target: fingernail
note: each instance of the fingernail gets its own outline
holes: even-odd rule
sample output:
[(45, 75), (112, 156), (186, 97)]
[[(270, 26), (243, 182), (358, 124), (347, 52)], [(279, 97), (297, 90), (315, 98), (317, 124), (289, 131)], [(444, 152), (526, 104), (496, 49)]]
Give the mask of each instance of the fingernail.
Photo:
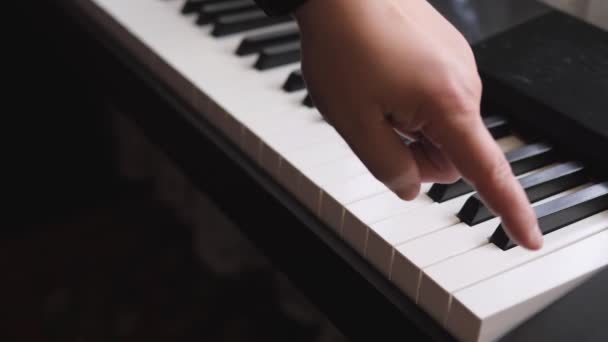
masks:
[(543, 236), (539, 226), (537, 224), (534, 228), (528, 231), (527, 241), (530, 249), (537, 250), (543, 247)]

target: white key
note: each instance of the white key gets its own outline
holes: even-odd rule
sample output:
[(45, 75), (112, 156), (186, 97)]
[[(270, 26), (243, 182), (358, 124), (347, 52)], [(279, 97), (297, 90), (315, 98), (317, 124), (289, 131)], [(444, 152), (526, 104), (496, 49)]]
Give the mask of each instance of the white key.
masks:
[(429, 198), (426, 194), (432, 185), (432, 183), (423, 183), (419, 194), (416, 199), (409, 201), (402, 200), (392, 192), (387, 192), (355, 202), (347, 206), (347, 209), (352, 212), (355, 217), (366, 224), (372, 224), (398, 214), (411, 210), (411, 209), (432, 204), (433, 200)]
[[(250, 130), (249, 135), (253, 135), (264, 143), (269, 145), (278, 151), (282, 151), (293, 148), (294, 143), (299, 143), (298, 147), (306, 146), (306, 144), (313, 144), (320, 140), (318, 136), (323, 133), (328, 133), (332, 135), (332, 138), (339, 138), (332, 126), (327, 123), (316, 109), (311, 109), (304, 106), (299, 101), (293, 104), (291, 109), (284, 112), (274, 112), (268, 115), (255, 117), (251, 122), (246, 123), (246, 127)], [(274, 97), (291, 97), (293, 102), (293, 97), (298, 95), (284, 93), (277, 89), (274, 93)]]
[(324, 142), (328, 144), (335, 143), (339, 143), (342, 139), (332, 127), (322, 122), (312, 120), (305, 125), (303, 123), (299, 129), (268, 137), (262, 137), (260, 162), (264, 168), (270, 172), (274, 177), (279, 178), (280, 161), (291, 151)]
[(346, 206), (344, 213), (343, 225), (341, 230), (343, 238), (361, 254), (365, 254), (365, 247), (367, 243), (369, 226), (383, 219), (397, 215), (409, 212), (414, 209), (428, 206), (433, 204), (433, 200), (428, 197), (426, 193), (432, 184), (426, 183), (421, 186), (421, 192), (416, 199), (409, 201), (405, 201), (398, 197), (392, 191), (384, 192), (374, 196), (358, 201)]
[(249, 155), (260, 163), (262, 156), (261, 157), (263, 142), (270, 140), (272, 136), (280, 135), (284, 135), (294, 130), (301, 130), (303, 125), (306, 127), (312, 124), (316, 125), (322, 121), (319, 113), (315, 110), (311, 110), (295, 103), (292, 111), (279, 112), (259, 118), (247, 124), (242, 134), (240, 144), (242, 149)]
[(455, 293), (447, 323), (449, 331), (462, 341), (491, 341), (499, 338), (515, 326), (556, 300), (586, 279), (608, 265), (608, 229), (578, 242), (469, 287)]
[(347, 157), (338, 159), (329, 163), (324, 164), (308, 171), (303, 176), (299, 178), (298, 183), (297, 197), (309, 208), (320, 216), (320, 209), (322, 189), (326, 188), (328, 184), (339, 182), (369, 172), (357, 156), (353, 155)]
[[(254, 80), (244, 83), (235, 80), (236, 84), (232, 86), (217, 86), (213, 91), (202, 90), (204, 94), (212, 98), (217, 103), (220, 110), (230, 114), (227, 118), (234, 122), (220, 122), (219, 127), (234, 140), (238, 141), (241, 137), (237, 134), (242, 125), (256, 133), (256, 123), (270, 122), (272, 117), (278, 127), (278, 118), (288, 121), (299, 117), (291, 114), (302, 109), (297, 100), (296, 95), (284, 93), (278, 89), (293, 66), (286, 66), (281, 68), (273, 69), (266, 73), (258, 74), (252, 70), (243, 70), (242, 73), (255, 75)], [(193, 82), (200, 90), (202, 84), (207, 84), (208, 79), (202, 75), (200, 79), (193, 77)], [(214, 108), (210, 107), (206, 109), (212, 112)], [(230, 59), (230, 55), (223, 58)], [(204, 74), (199, 72), (194, 75)], [(239, 97), (234, 94), (241, 94)]]
[(264, 116), (258, 117), (251, 121), (246, 123), (247, 127), (261, 137), (281, 134), (287, 131), (298, 129), (298, 126), (303, 123), (305, 124), (311, 121), (315, 121), (324, 122), (323, 118), (317, 110), (308, 108), (299, 103), (300, 95), (285, 93), (283, 93), (277, 90), (274, 96), (284, 96), (290, 98), (293, 103), (292, 109), (284, 112), (273, 112)]
[(445, 323), (447, 316), (452, 293), (501, 273), (581, 240), (608, 228), (608, 210), (590, 217), (546, 235), (543, 248), (538, 251), (530, 251), (519, 246), (505, 251), (490, 243), (466, 253), (449, 259), (424, 269), (420, 286), (418, 304), (433, 316), (437, 321)]
[(307, 174), (310, 170), (330, 162), (352, 156), (353, 154), (348, 145), (342, 141), (338, 140), (329, 143), (323, 142), (300, 149), (292, 151), (290, 151), (288, 155), (284, 156), (280, 165), (279, 176), (279, 182), (288, 186), (291, 192), (295, 194), (298, 190), (299, 179), (303, 174)]
[(341, 226), (344, 213), (344, 206), (345, 206), (358, 200), (384, 192), (389, 191), (387, 187), (379, 181), (370, 173), (367, 173), (348, 179), (344, 182), (329, 184), (324, 190), (321, 197), (321, 205), (320, 216), (323, 221), (331, 227), (339, 231)]

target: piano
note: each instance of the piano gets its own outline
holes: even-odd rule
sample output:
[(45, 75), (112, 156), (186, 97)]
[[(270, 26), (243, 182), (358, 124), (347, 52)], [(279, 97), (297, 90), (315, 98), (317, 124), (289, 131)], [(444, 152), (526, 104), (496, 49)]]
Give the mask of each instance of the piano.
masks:
[[(299, 34), (291, 17), (268, 18), (249, 0), (64, 0), (57, 2), (79, 23), (138, 77), (145, 80), (152, 94), (128, 87), (133, 77), (125, 72), (115, 84), (117, 101), (130, 97), (148, 103), (149, 112), (134, 119), (144, 127), (155, 127), (147, 133), (153, 138), (164, 137), (159, 145), (181, 164), (196, 165), (185, 171), (198, 185), (217, 194), (228, 212), (230, 202), (251, 201), (249, 206), (234, 214), (250, 225), (251, 236), (267, 235), (265, 240), (253, 239), (271, 250), (284, 252), (299, 269), (309, 269), (303, 287), (337, 297), (345, 316), (335, 322), (362, 323), (353, 329), (361, 340), (370, 337), (375, 328), (378, 336), (403, 336), (436, 340), (491, 341), (499, 339), (516, 340), (525, 334), (525, 324), (596, 275), (608, 265), (608, 176), (604, 147), (608, 147), (607, 93), (608, 87), (608, 21), (590, 24), (540, 2), (522, 0), (430, 1), (463, 32), (473, 46), (484, 83), (483, 120), (506, 155), (535, 208), (545, 235), (545, 247), (534, 253), (513, 245), (500, 225), (466, 183), (425, 184), (418, 198), (407, 203), (397, 198), (369, 172), (330, 125), (317, 113), (299, 69)], [(200, 176), (234, 177), (231, 183), (210, 184)], [(245, 170), (246, 177), (221, 167), (224, 162)], [(274, 216), (265, 228), (260, 226), (260, 216)], [(199, 149), (198, 140), (215, 145), (216, 149)], [(164, 122), (170, 114), (181, 120)], [(346, 270), (340, 274), (326, 273), (336, 269)], [(596, 11), (608, 11), (601, 3)], [(104, 72), (90, 71), (103, 78)]]

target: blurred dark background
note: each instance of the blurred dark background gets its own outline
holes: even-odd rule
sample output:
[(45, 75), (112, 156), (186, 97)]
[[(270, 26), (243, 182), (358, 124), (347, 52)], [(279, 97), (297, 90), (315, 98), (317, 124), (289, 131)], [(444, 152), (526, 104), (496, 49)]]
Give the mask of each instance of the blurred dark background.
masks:
[[(0, 229), (0, 312), (0, 339), (4, 341), (239, 341), (339, 341), (344, 339), (323, 316), (274, 268), (218, 209), (184, 179), (161, 157), (147, 161), (154, 170), (146, 170), (138, 177), (125, 177), (117, 157), (122, 147), (117, 144), (117, 115), (112, 111), (95, 79), (80, 70), (96, 67), (92, 61), (74, 58), (79, 48), (68, 37), (75, 28), (66, 24), (46, 1), (13, 1), (8, 3), (3, 62), (3, 112), (4, 151), (2, 164), (4, 207)], [(198, 220), (185, 220), (178, 205), (164, 199), (159, 189), (167, 179), (154, 174), (168, 169), (182, 186), (180, 194), (198, 215)]]

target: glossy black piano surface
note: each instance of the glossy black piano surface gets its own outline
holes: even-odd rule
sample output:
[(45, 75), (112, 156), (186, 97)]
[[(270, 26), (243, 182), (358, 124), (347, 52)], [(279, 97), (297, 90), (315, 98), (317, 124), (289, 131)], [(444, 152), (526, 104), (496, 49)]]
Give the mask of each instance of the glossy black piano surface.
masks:
[[(608, 13), (591, 13), (589, 1), (545, 1), (561, 9), (557, 10), (536, 1), (475, 1), (461, 1), (435, 0), (430, 2), (460, 30), (472, 45), (484, 84), (484, 103), (492, 113), (498, 111), (537, 134), (577, 156), (587, 160), (605, 173), (608, 166), (604, 149), (608, 148), (608, 31)], [(608, 11), (607, 6), (599, 4), (597, 10)]]
[(537, 134), (577, 156), (606, 171), (606, 150), (608, 143), (608, 32), (563, 13), (553, 12), (531, 20), (512, 29), (475, 45), (474, 51), (485, 88), (484, 97), (490, 106), (496, 106), (512, 119), (528, 127)]

